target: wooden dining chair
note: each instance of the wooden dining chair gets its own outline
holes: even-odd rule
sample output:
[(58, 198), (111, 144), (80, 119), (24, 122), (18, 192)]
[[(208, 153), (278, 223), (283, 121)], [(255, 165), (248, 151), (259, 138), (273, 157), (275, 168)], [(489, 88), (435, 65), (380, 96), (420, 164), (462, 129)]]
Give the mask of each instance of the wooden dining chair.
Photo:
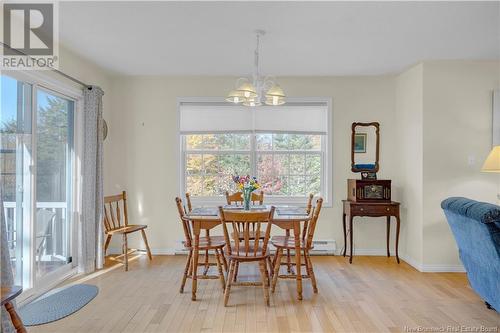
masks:
[[(310, 278), (312, 283), (314, 293), (318, 292), (316, 280), (311, 259), (309, 253), (312, 248), (313, 250), (313, 242), (314, 234), (319, 216), (322, 208), (323, 199), (321, 197), (317, 199), (315, 208), (312, 212), (312, 217), (308, 223), (305, 223), (304, 228), (305, 232), (302, 233), (300, 243), (300, 253), (295, 253), (295, 255), (302, 255), (304, 259), (303, 262), (306, 269), (306, 273), (302, 278)], [(288, 251), (295, 249), (295, 238), (287, 236), (282, 237), (273, 237), (271, 240), (271, 244), (277, 249), (273, 266), (274, 271), (272, 275), (273, 280), (272, 285), (272, 291), (274, 293), (278, 277), (283, 278), (296, 278), (297, 274), (302, 274), (302, 267), (296, 267), (296, 273), (292, 275), (289, 270), (287, 275), (279, 275), (279, 270), (282, 265), (296, 265), (293, 263), (288, 263), (282, 264), (281, 261), (284, 249)]]
[[(286, 249), (286, 258), (287, 272), (289, 273), (293, 273), (292, 270), (291, 252), (290, 249)], [(315, 194), (309, 193), (308, 198), (306, 206), (306, 212), (308, 216), (311, 212), (313, 199)], [(288, 228), (285, 232), (285, 236), (275, 236), (273, 237), (275, 241), (281, 237), (281, 238), (286, 237), (290, 237), (290, 231)], [(304, 227), (302, 231), (302, 238), (306, 238), (307, 226), (308, 222), (306, 220)]]
[(128, 220), (127, 203), (127, 196), (124, 190), (121, 194), (104, 197), (104, 216), (103, 220), (106, 238), (104, 246), (104, 253), (106, 254), (107, 249), (113, 235), (122, 235), (122, 256), (124, 256), (124, 261), (125, 271), (128, 271), (128, 257), (129, 253), (128, 244), (128, 234), (140, 231), (146, 247), (147, 255), (151, 261), (152, 257), (145, 231), (148, 225), (130, 225)]
[[(225, 289), (225, 280), (222, 265), (227, 272), (227, 264), (224, 258), (223, 249), (226, 244), (224, 236), (208, 236), (199, 238), (199, 250), (205, 252), (207, 256), (207, 261), (202, 263), (198, 263), (196, 269), (200, 266), (206, 266), (203, 275), (197, 276), (197, 278), (204, 279), (220, 279), (223, 292)], [(191, 222), (186, 215), (181, 198), (177, 197), (175, 199), (185, 238), (183, 245), (188, 252), (188, 256), (185, 267), (180, 289), (180, 293), (183, 293), (187, 278), (192, 278), (193, 270), (193, 259), (194, 243)], [(218, 271), (218, 275), (208, 275), (208, 267), (217, 265)], [(215, 263), (208, 261), (208, 255), (210, 250), (214, 250), (216, 261)]]
[[(227, 190), (225, 193), (227, 205), (243, 205), (243, 197), (242, 192), (237, 192), (230, 194)], [(251, 195), (251, 200), (253, 205), (259, 204), (261, 206), (264, 202), (264, 192), (260, 191), (259, 193), (252, 192)]]
[[(242, 192), (238, 192), (230, 194), (227, 190), (225, 193), (227, 205), (235, 205), (239, 206), (243, 205), (243, 199)], [(257, 204), (262, 205), (264, 202), (264, 194), (261, 190), (259, 193), (252, 192), (251, 195), (251, 200), (253, 205)], [(235, 272), (233, 277), (234, 281), (236, 281), (238, 276), (239, 264), (236, 264)], [(255, 236), (255, 234), (254, 236), (255, 231), (253, 227), (250, 231), (250, 239), (253, 240)]]
[[(229, 273), (226, 281), (226, 285), (224, 297), (224, 306), (227, 306), (229, 298), (231, 287), (236, 285), (245, 286), (262, 286), (266, 305), (269, 306), (269, 273), (267, 263), (269, 256), (268, 245), (274, 212), (274, 206), (268, 211), (247, 211), (225, 210), (219, 206), (219, 213), (223, 227), (226, 243), (229, 244), (227, 257), (229, 261)], [(261, 280), (252, 282), (236, 282), (232, 280), (235, 273), (236, 267), (239, 263), (247, 263), (249, 262), (258, 262), (261, 275)], [(250, 232), (254, 224), (255, 228), (255, 237), (252, 241)], [(230, 228), (232, 232), (228, 232), (228, 227)]]
[[(192, 207), (191, 196), (189, 192), (187, 192), (185, 193), (186, 201), (186, 205), (184, 206), (184, 210), (186, 214), (190, 213), (192, 211)], [(206, 274), (208, 272), (210, 265), (208, 265), (209, 261), (209, 251), (207, 250), (206, 249), (204, 258), (205, 266), (205, 270), (204, 274)], [(205, 230), (206, 234), (206, 238), (210, 236), (210, 232), (207, 228), (207, 230)]]

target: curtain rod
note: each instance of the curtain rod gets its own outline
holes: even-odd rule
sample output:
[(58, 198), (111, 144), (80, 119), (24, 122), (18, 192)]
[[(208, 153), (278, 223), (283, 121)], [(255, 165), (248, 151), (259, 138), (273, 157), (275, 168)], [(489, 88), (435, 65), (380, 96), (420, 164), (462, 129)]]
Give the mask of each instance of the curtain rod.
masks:
[[(52, 71), (57, 73), (62, 76), (72, 81), (77, 83), (82, 86), (85, 87), (90, 90), (92, 89), (92, 86), (81, 81), (59, 70), (52, 67), (48, 66)], [(3, 46), (8, 48), (19, 54), (31, 58), (29, 59), (34, 59), (34, 58), (28, 55), (23, 52), (13, 48), (11, 46), (0, 41), (0, 42)]]

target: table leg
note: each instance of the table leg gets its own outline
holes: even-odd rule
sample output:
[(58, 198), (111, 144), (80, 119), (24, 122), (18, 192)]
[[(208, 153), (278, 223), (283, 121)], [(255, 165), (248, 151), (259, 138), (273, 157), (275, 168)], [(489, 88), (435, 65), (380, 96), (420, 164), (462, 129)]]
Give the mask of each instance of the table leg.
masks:
[(397, 263), (399, 264), (400, 262), (398, 252), (399, 237), (400, 227), (400, 219), (399, 215), (397, 216), (396, 217), (396, 242), (395, 247)]
[(22, 321), (15, 310), (11, 302), (8, 302), (4, 304), (4, 305), (11, 319), (11, 321), (17, 333), (25, 333), (27, 332), (22, 322)]
[(194, 301), (196, 300), (197, 282), (198, 261), (199, 257), (199, 244), (200, 230), (200, 226), (199, 222), (193, 222), (194, 243), (194, 250), (192, 264), (193, 265), (192, 270), (192, 300)]
[(298, 300), (302, 300), (302, 284), (301, 263), (300, 238), (300, 222), (294, 222), (293, 226), (294, 228), (295, 251), (296, 267), (295, 274), (296, 272), (297, 292)]
[(390, 218), (392, 217), (388, 216), (387, 217), (387, 228), (386, 237), (387, 253), (387, 257), (390, 257), (390, 251), (389, 247), (390, 239)]
[(350, 250), (350, 254), (349, 263), (352, 264), (353, 256), (353, 216), (349, 216), (349, 228)]
[(347, 214), (343, 213), (343, 227), (344, 245), (343, 254), (344, 258), (346, 255), (347, 245), (347, 241), (346, 224), (346, 215)]

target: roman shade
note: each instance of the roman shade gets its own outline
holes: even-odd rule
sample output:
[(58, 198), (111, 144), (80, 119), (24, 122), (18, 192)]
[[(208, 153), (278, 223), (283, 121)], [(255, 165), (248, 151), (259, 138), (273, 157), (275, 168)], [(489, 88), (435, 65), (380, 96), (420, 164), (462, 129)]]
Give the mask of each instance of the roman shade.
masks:
[(328, 129), (328, 106), (326, 102), (297, 103), (290, 103), (280, 106), (247, 107), (225, 103), (203, 102), (181, 102), (179, 107), (180, 113), (180, 134), (187, 134), (229, 132), (254, 132), (275, 133), (280, 132), (293, 133), (326, 134)]

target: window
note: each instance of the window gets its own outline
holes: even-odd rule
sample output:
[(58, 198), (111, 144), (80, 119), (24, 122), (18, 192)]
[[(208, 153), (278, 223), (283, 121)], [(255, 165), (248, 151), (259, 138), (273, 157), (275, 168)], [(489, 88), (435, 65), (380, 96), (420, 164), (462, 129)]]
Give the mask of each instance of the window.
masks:
[(256, 176), (262, 185), (262, 189), (268, 198), (267, 202), (292, 203), (296, 201), (301, 202), (310, 193), (321, 195), (327, 200), (331, 191), (328, 180), (330, 173), (329, 155), (328, 102), (294, 103), (289, 106), (249, 108), (213, 102), (180, 102), (181, 180), (181, 193), (190, 192), (195, 201), (220, 201), (225, 191), (236, 192), (231, 175), (248, 175)]

